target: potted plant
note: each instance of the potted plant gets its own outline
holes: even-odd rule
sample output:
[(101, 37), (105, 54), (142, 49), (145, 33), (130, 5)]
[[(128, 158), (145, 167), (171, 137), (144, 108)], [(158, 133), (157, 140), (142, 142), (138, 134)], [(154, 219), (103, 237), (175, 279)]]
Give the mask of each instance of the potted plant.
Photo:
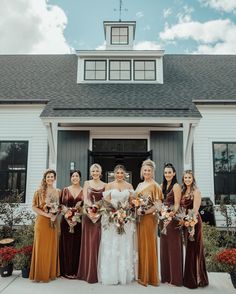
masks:
[(30, 246), (25, 246), (21, 248), (18, 249), (17, 253), (14, 258), (14, 264), (17, 269), (21, 269), (23, 278), (28, 278), (29, 276), (30, 265), (31, 261), (32, 249), (32, 245), (28, 245)]
[(7, 277), (11, 275), (12, 275), (13, 269), (13, 262), (12, 262), (17, 252), (17, 251), (15, 248), (6, 246), (1, 248), (0, 249), (0, 271), (1, 277)]
[(225, 249), (219, 252), (216, 256), (217, 261), (220, 263), (222, 270), (228, 272), (230, 275), (233, 286), (236, 288), (236, 248), (227, 248), (229, 249)]

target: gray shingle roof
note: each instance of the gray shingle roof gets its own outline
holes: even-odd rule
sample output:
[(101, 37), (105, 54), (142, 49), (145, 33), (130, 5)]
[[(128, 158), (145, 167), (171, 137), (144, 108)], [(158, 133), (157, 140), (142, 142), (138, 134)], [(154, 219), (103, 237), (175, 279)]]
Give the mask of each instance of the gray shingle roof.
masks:
[(76, 80), (77, 70), (77, 55), (16, 55), (12, 56), (2, 55), (0, 59), (0, 102), (19, 101), (49, 101), (42, 113), (42, 117), (79, 116), (126, 116), (195, 117), (201, 116), (192, 100), (236, 100), (236, 55), (165, 55), (163, 60), (164, 68), (164, 84), (77, 84)]

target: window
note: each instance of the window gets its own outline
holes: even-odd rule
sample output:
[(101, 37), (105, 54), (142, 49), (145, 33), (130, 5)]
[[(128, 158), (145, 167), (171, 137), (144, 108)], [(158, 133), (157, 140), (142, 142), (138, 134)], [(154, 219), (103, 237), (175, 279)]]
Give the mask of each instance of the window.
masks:
[(131, 80), (131, 61), (110, 61), (109, 65), (110, 65), (109, 75), (109, 79), (112, 80)]
[(128, 43), (128, 27), (112, 27), (111, 30), (111, 44), (116, 45), (127, 45)]
[(236, 147), (236, 143), (220, 143), (216, 142), (218, 143), (213, 143), (213, 149), (214, 171), (214, 179), (215, 197), (215, 201), (218, 205), (222, 200), (226, 204), (231, 202), (236, 203)]
[(85, 71), (84, 80), (106, 80), (106, 61), (104, 60), (86, 60), (85, 63)]
[[(23, 192), (25, 194), (26, 185), (27, 167), (28, 145), (28, 141), (14, 141), (16, 142), (8, 141), (0, 141), (0, 199), (4, 199), (4, 197), (8, 195), (11, 191), (19, 193)], [(25, 200), (25, 196), (24, 194), (23, 200)]]
[(156, 65), (155, 60), (152, 60), (148, 61), (134, 61), (134, 80), (156, 80)]

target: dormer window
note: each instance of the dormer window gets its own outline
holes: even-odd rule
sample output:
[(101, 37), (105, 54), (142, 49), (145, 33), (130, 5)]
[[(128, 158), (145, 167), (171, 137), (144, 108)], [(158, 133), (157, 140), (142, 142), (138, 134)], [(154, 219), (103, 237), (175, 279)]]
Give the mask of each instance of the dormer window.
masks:
[(85, 63), (84, 80), (106, 80), (106, 61), (104, 60), (86, 60)]
[(131, 61), (113, 60), (109, 62), (109, 80), (131, 80)]
[(128, 43), (128, 27), (111, 27), (111, 44), (114, 45), (127, 45)]
[(134, 61), (134, 80), (140, 81), (143, 80), (152, 81), (156, 80), (156, 64), (155, 60), (147, 60), (149, 61), (142, 60), (144, 61)]

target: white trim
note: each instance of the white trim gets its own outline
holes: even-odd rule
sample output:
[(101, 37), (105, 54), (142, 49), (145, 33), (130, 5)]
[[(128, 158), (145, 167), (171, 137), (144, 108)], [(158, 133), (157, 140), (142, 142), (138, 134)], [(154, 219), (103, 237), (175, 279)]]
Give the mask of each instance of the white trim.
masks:
[(79, 58), (83, 58), (90, 57), (88, 58), (95, 57), (101, 58), (104, 57), (151, 57), (160, 57), (164, 56), (164, 50), (76, 50), (76, 54), (77, 54)]
[[(114, 133), (114, 129), (122, 130), (121, 129), (121, 128), (116, 126), (112, 127), (95, 127), (91, 126), (89, 127), (77, 126), (79, 127), (66, 126), (60, 127), (62, 126), (58, 126), (58, 130), (68, 130), (73, 131), (84, 130), (88, 131), (105, 132), (103, 131), (109, 132), (110, 128), (112, 133)], [(181, 127), (140, 127), (129, 127), (128, 129), (133, 131), (131, 132), (141, 133), (146, 132), (146, 130), (151, 131), (183, 131), (183, 128)], [(127, 130), (127, 127), (124, 129)]]

